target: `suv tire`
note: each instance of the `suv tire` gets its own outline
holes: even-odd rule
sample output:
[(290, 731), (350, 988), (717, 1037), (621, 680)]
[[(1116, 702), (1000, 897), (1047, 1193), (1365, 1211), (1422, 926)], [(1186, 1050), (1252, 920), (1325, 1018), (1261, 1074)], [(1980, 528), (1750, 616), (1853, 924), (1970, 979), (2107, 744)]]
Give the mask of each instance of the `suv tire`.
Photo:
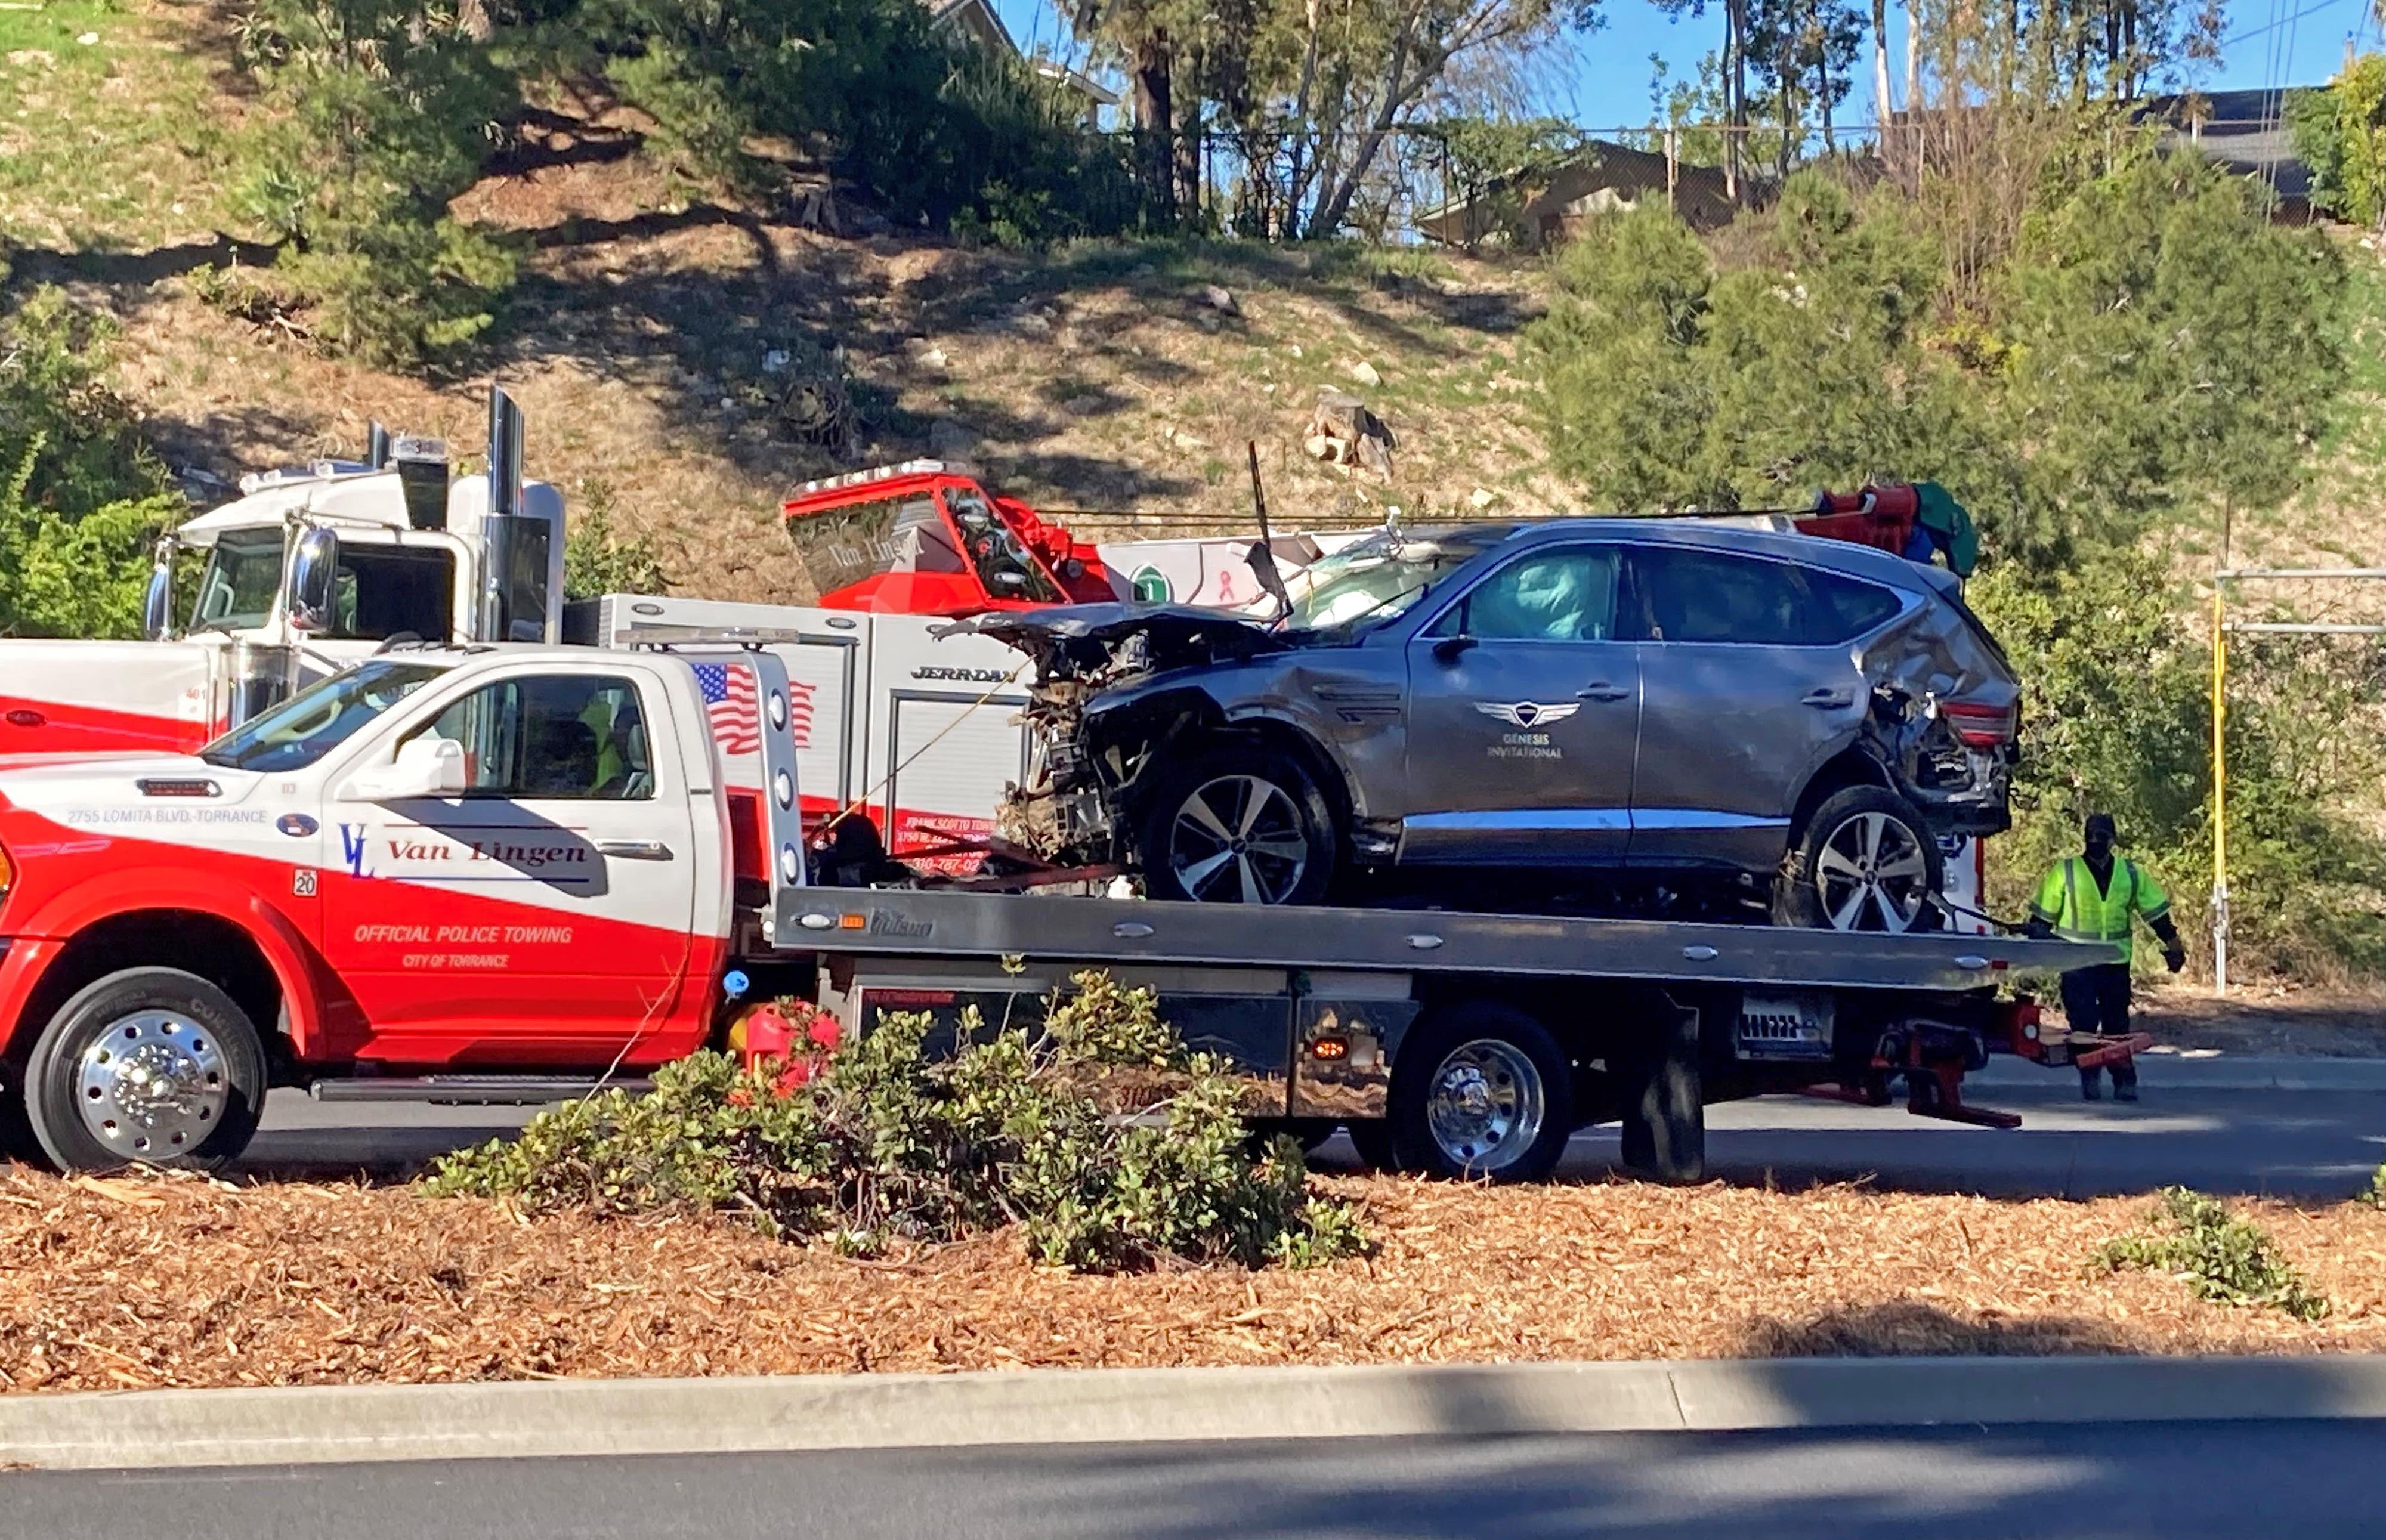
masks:
[(1323, 900), (1335, 871), (1337, 843), (1333, 812), (1303, 766), (1288, 754), (1258, 743), (1221, 744), (1159, 768), (1147, 798), (1136, 852), (1151, 898), (1310, 906)]
[(1823, 801), (1797, 832), (1775, 889), (1775, 923), (1802, 927), (1903, 933), (1941, 929), (1945, 915), (1937, 901), (1944, 887), (1944, 861), (1936, 839), (1917, 809), (1904, 797), (1877, 786), (1846, 787)]
[(48, 1160), (61, 1171), (107, 1171), (136, 1163), (214, 1170), (245, 1148), (260, 1120), (267, 1086), (267, 1061), (256, 1028), (239, 1006), (215, 983), (180, 970), (152, 967), (123, 970), (94, 982), (68, 1000), (43, 1030), (27, 1061), (24, 1098), (31, 1132)]
[(1437, 1177), (1469, 1177), (1503, 1183), (1541, 1181), (1555, 1168), (1574, 1131), (1571, 1066), (1548, 1030), (1525, 1012), (1493, 1002), (1468, 1002), (1435, 1011), (1409, 1032), (1400, 1047), (1390, 1088), (1388, 1130), (1399, 1169)]

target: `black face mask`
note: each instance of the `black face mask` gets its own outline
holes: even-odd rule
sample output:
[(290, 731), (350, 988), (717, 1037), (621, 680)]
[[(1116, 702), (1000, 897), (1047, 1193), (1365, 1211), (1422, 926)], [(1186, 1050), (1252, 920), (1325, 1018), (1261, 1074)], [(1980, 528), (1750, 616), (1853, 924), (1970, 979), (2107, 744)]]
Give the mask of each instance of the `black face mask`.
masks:
[(2113, 843), (2111, 837), (2099, 833), (2086, 836), (2084, 845), (2085, 855), (2090, 861), (2101, 864), (2110, 859)]

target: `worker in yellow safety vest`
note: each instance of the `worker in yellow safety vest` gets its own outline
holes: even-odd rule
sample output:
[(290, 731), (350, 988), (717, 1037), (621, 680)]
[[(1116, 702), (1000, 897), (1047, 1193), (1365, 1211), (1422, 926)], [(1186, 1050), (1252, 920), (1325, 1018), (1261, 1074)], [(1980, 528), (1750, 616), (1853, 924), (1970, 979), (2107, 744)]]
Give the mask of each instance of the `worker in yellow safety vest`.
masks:
[[(2176, 974), (2185, 964), (2185, 952), (2170, 913), (2169, 899), (2154, 877), (2130, 858), (2115, 856), (2116, 825), (2109, 814), (2091, 814), (2083, 824), (2083, 854), (2058, 861), (2043, 878), (2033, 902), (2028, 930), (2032, 938), (2051, 937), (2117, 947), (2121, 960), (2075, 969), (2061, 975), (2061, 995), (2070, 1030), (2118, 1036), (2128, 1033), (2134, 918), (2141, 918), (2163, 944), (2166, 965)], [(2110, 1066), (2116, 1101), (2138, 1100), (2134, 1063), (2126, 1056)], [(2100, 1067), (2080, 1068), (2082, 1097), (2092, 1102), (2100, 1096)]]

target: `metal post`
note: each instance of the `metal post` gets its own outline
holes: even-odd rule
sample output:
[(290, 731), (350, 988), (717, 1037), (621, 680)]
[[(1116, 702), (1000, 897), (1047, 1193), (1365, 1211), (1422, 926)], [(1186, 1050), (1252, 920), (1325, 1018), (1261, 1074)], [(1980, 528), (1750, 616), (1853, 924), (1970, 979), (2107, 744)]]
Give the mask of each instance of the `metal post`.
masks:
[(2212, 926), (2216, 997), (2227, 998), (2227, 944), (2229, 925), (2226, 830), (2225, 689), (2227, 649), (2227, 627), (2225, 618), (2225, 579), (2215, 577), (2213, 615), (2212, 747), (2214, 771), (2213, 806), (2213, 858)]

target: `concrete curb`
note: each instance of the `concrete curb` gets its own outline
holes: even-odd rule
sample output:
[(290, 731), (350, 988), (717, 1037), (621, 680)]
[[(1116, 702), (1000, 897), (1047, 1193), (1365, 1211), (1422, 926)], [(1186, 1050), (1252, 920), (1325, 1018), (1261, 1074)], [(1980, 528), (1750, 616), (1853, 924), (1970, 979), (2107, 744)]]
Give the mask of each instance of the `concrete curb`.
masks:
[[(2367, 1092), (2386, 1091), (2386, 1058), (2216, 1055), (2191, 1058), (2176, 1053), (2157, 1052), (2137, 1056), (2141, 1077), (2148, 1086), (2199, 1090), (2258, 1090)], [(1999, 1055), (1991, 1058), (1987, 1068), (1968, 1079), (1979, 1086), (2072, 1086), (2072, 1073)]]
[(0, 1396), (0, 1465), (93, 1469), (1041, 1444), (1385, 1436), (1466, 1437), (1555, 1433), (2386, 1417), (2386, 1355), (2299, 1358), (2105, 1358), (1717, 1360), (1424, 1367), (1041, 1371), (939, 1375), (860, 1375), (128, 1392)]

